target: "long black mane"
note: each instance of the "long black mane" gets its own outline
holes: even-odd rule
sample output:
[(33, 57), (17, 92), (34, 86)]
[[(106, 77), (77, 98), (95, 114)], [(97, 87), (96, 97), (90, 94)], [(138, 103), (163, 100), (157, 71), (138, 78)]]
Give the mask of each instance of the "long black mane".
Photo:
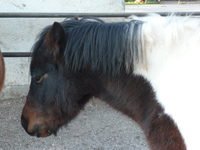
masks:
[[(65, 31), (67, 38), (67, 42), (64, 54), (64, 58), (66, 67), (70, 67), (74, 70), (78, 70), (84, 67), (89, 67), (93, 70), (101, 69), (103, 72), (107, 72), (113, 74), (117, 73), (122, 69), (120, 68), (125, 68), (127, 72), (133, 71), (135, 65), (143, 62), (143, 56), (141, 38), (141, 34), (142, 26), (143, 22), (139, 21), (124, 22), (112, 23), (107, 23), (97, 18), (84, 18), (80, 20), (72, 19), (66, 20), (61, 23)], [(51, 26), (47, 26), (42, 32), (39, 36), (39, 39), (36, 43), (34, 47), (33, 52), (38, 49), (44, 39), (47, 32)]]

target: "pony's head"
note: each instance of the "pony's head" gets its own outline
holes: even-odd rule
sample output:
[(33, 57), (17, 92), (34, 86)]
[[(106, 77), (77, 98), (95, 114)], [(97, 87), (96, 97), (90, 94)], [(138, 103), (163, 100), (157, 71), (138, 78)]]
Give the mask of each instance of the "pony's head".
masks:
[(30, 69), (32, 78), (27, 100), (22, 112), (21, 121), (23, 128), (31, 135), (35, 135), (39, 137), (43, 137), (55, 134), (59, 128), (73, 119), (84, 106), (89, 99), (93, 96), (99, 97), (99, 93), (103, 91), (108, 81), (107, 78), (117, 76), (123, 72), (124, 74), (132, 72), (135, 64), (141, 62), (143, 54), (141, 51), (141, 44), (140, 39), (142, 23), (135, 22), (105, 23), (98, 19), (93, 18), (93, 22), (87, 19), (79, 20), (74, 19), (60, 23), (54, 23), (52, 26), (46, 27), (40, 35), (38, 40), (34, 46), (32, 56)]
[(31, 76), (31, 83), (30, 88), (24, 108), (22, 114), (21, 119), (21, 123), (24, 128), (28, 134), (39, 137), (45, 137), (50, 135), (55, 134), (60, 127), (68, 122), (77, 115), (80, 110), (88, 100), (90, 97), (90, 93), (88, 85), (90, 81), (88, 80), (84, 80), (83, 77), (72, 72), (70, 70), (64, 71), (63, 57), (63, 53), (66, 45), (67, 35), (64, 30), (61, 24), (55, 22), (51, 27), (47, 27), (41, 34), (39, 39), (34, 46), (30, 68)]

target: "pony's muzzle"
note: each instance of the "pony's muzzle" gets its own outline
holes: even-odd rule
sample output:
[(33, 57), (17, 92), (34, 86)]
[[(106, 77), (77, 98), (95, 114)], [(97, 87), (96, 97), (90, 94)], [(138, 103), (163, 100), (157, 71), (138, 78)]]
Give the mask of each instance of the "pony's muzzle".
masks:
[(52, 133), (48, 130), (47, 129), (44, 125), (40, 124), (36, 124), (31, 127), (30, 127), (28, 122), (22, 114), (21, 119), (21, 124), (22, 126), (29, 135), (39, 137), (46, 137), (51, 135)]
[(26, 131), (28, 127), (28, 121), (23, 117), (25, 116), (21, 115), (21, 124)]

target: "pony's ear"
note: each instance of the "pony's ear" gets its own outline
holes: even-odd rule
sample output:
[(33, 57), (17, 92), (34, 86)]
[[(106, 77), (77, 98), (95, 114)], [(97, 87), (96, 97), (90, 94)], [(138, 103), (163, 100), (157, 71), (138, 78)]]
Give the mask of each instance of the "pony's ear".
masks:
[(60, 49), (61, 50), (65, 47), (66, 41), (66, 37), (65, 32), (61, 24), (57, 22), (54, 22), (54, 23), (47, 33), (46, 36), (46, 41), (47, 43), (54, 52), (54, 53), (58, 53), (56, 54), (60, 53)]

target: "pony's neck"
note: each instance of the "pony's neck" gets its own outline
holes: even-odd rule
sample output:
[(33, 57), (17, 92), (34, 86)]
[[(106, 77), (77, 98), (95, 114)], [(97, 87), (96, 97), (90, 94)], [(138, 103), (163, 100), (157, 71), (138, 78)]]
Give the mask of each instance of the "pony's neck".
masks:
[[(156, 104), (154, 93), (151, 87), (147, 81), (142, 77), (140, 76), (124, 75), (122, 76), (109, 78), (105, 80), (105, 82), (100, 98), (105, 101), (113, 107), (118, 110), (122, 112), (130, 117), (140, 124), (142, 125), (145, 118), (143, 117), (149, 117), (149, 115), (145, 115), (143, 111), (143, 108), (149, 108), (148, 113), (149, 114), (153, 113), (155, 111), (161, 112), (162, 108), (161, 107), (157, 107), (157, 102)], [(151, 105), (153, 105), (152, 107), (151, 109)]]
[[(103, 100), (109, 104), (116, 109), (120, 111), (134, 120), (140, 125), (144, 132), (147, 138), (147, 140), (151, 149), (170, 149), (168, 148), (184, 150), (185, 146), (182, 138), (176, 126), (169, 116), (164, 113), (162, 108), (156, 101), (153, 89), (150, 85), (144, 78), (140, 76), (126, 75), (121, 75), (123, 76), (109, 78), (103, 81), (101, 93), (99, 98)], [(173, 146), (172, 142), (178, 143)], [(168, 141), (171, 139), (173, 142)]]

